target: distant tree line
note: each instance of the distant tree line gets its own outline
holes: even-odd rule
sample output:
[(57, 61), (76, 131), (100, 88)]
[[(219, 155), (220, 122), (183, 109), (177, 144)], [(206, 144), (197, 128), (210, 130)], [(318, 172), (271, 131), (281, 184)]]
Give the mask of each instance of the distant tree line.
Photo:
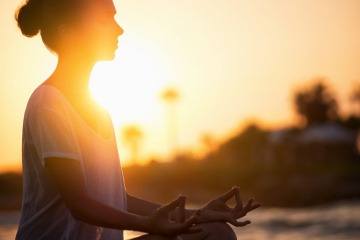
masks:
[[(179, 192), (189, 196), (189, 201), (201, 202), (219, 193), (233, 185), (239, 185), (245, 198), (251, 195), (266, 206), (285, 206), (294, 207), (321, 204), (344, 199), (360, 199), (360, 163), (359, 150), (355, 148), (355, 137), (352, 142), (343, 143), (334, 141), (314, 142), (303, 142), (301, 137), (314, 130), (332, 131), (338, 129), (356, 135), (360, 128), (360, 108), (354, 107), (351, 112), (346, 115), (340, 113), (340, 106), (335, 93), (330, 91), (325, 79), (317, 79), (309, 84), (307, 88), (300, 88), (293, 92), (293, 106), (301, 121), (283, 129), (266, 129), (255, 123), (251, 123), (241, 130), (215, 147), (213, 138), (208, 134), (203, 135), (201, 140), (208, 152), (202, 156), (198, 157), (190, 152), (181, 152), (170, 162), (166, 163), (152, 162), (147, 166), (131, 166), (123, 170), (127, 181), (128, 190), (136, 195), (159, 201), (168, 201)], [(353, 106), (360, 106), (360, 87), (355, 87), (349, 97)]]

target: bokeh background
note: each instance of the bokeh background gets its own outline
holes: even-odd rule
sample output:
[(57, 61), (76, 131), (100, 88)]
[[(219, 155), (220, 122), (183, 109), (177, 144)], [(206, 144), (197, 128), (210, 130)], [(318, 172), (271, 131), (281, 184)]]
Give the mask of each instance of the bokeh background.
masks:
[[(360, 221), (352, 212), (360, 208), (360, 159), (359, 155), (360, 97), (360, 0), (293, 0), (238, 0), (218, 1), (212, 0), (150, 1), (140, 0), (124, 1), (116, 0), (117, 13), (116, 18), (125, 31), (119, 39), (119, 47), (114, 61), (98, 63), (92, 74), (90, 87), (95, 98), (111, 113), (117, 135), (119, 151), (128, 191), (138, 196), (164, 203), (174, 198), (180, 193), (187, 195), (189, 203), (198, 206), (235, 185), (240, 186), (244, 199), (253, 197), (265, 206), (254, 215), (255, 225), (239, 233), (246, 240), (246, 234), (262, 233), (248, 239), (330, 239), (356, 239), (360, 237)], [(22, 120), (27, 101), (33, 90), (49, 76), (56, 65), (56, 57), (47, 51), (39, 36), (29, 39), (22, 36), (15, 23), (14, 12), (22, 1), (0, 0), (0, 134), (0, 232), (0, 239), (11, 239), (16, 229), (22, 194), (21, 159), (21, 142)], [(321, 221), (314, 221), (325, 213), (330, 214)]]

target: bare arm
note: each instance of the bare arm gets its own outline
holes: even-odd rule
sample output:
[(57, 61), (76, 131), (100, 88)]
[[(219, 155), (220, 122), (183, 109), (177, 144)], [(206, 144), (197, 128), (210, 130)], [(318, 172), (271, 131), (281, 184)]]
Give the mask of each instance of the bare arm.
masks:
[(138, 198), (127, 193), (127, 207), (129, 212), (143, 216), (149, 216), (158, 208), (162, 205), (152, 202), (142, 199)]
[(196, 220), (197, 214), (191, 217), (182, 222), (169, 222), (167, 216), (186, 200), (181, 197), (172, 202), (155, 210), (149, 216), (143, 216), (136, 214), (118, 210), (100, 202), (90, 197), (86, 190), (85, 181), (83, 177), (80, 164), (78, 161), (62, 158), (47, 158), (45, 166), (50, 176), (69, 210), (75, 219), (94, 225), (109, 228), (133, 230), (170, 236), (179, 234), (186, 231), (191, 227)]
[(68, 208), (75, 219), (91, 224), (103, 227), (121, 229), (144, 230), (144, 217), (137, 215), (121, 211), (106, 205), (90, 197), (86, 191), (85, 183), (79, 162), (73, 160), (61, 158), (47, 158), (45, 166), (65, 203)]

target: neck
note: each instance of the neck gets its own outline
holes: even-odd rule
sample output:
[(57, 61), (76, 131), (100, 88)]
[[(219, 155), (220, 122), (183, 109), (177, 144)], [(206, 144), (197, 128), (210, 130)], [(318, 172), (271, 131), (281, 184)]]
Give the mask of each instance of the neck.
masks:
[(95, 61), (90, 61), (83, 57), (79, 57), (66, 55), (59, 55), (57, 67), (51, 76), (45, 83), (55, 86), (64, 93), (69, 96), (77, 96), (87, 94), (89, 93), (89, 81), (91, 72), (95, 64)]

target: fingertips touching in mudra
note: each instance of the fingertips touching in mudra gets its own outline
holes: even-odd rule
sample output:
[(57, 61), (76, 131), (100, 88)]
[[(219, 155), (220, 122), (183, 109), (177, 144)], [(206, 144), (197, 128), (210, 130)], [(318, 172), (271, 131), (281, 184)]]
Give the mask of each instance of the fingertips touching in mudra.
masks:
[[(240, 187), (233, 187), (232, 189), (225, 193), (215, 198), (206, 204), (202, 209), (202, 213), (198, 221), (205, 222), (215, 222), (217, 221), (230, 223), (234, 226), (239, 227), (245, 226), (251, 223), (250, 221), (239, 221), (239, 219), (247, 215), (251, 211), (261, 206), (261, 204), (255, 203), (254, 205), (254, 199), (249, 199), (245, 206), (244, 205), (241, 199), (240, 192)], [(230, 207), (228, 203), (232, 199), (236, 201), (235, 207)]]
[[(156, 234), (160, 234), (171, 237), (172, 236), (176, 236), (185, 233), (196, 233), (202, 230), (201, 229), (193, 227), (197, 220), (201, 212), (200, 210), (195, 212), (194, 214), (186, 218), (185, 213), (185, 204), (186, 198), (180, 195), (177, 199), (156, 209), (154, 213), (148, 218), (150, 228), (148, 232)], [(174, 219), (170, 219), (172, 214), (174, 217)]]

